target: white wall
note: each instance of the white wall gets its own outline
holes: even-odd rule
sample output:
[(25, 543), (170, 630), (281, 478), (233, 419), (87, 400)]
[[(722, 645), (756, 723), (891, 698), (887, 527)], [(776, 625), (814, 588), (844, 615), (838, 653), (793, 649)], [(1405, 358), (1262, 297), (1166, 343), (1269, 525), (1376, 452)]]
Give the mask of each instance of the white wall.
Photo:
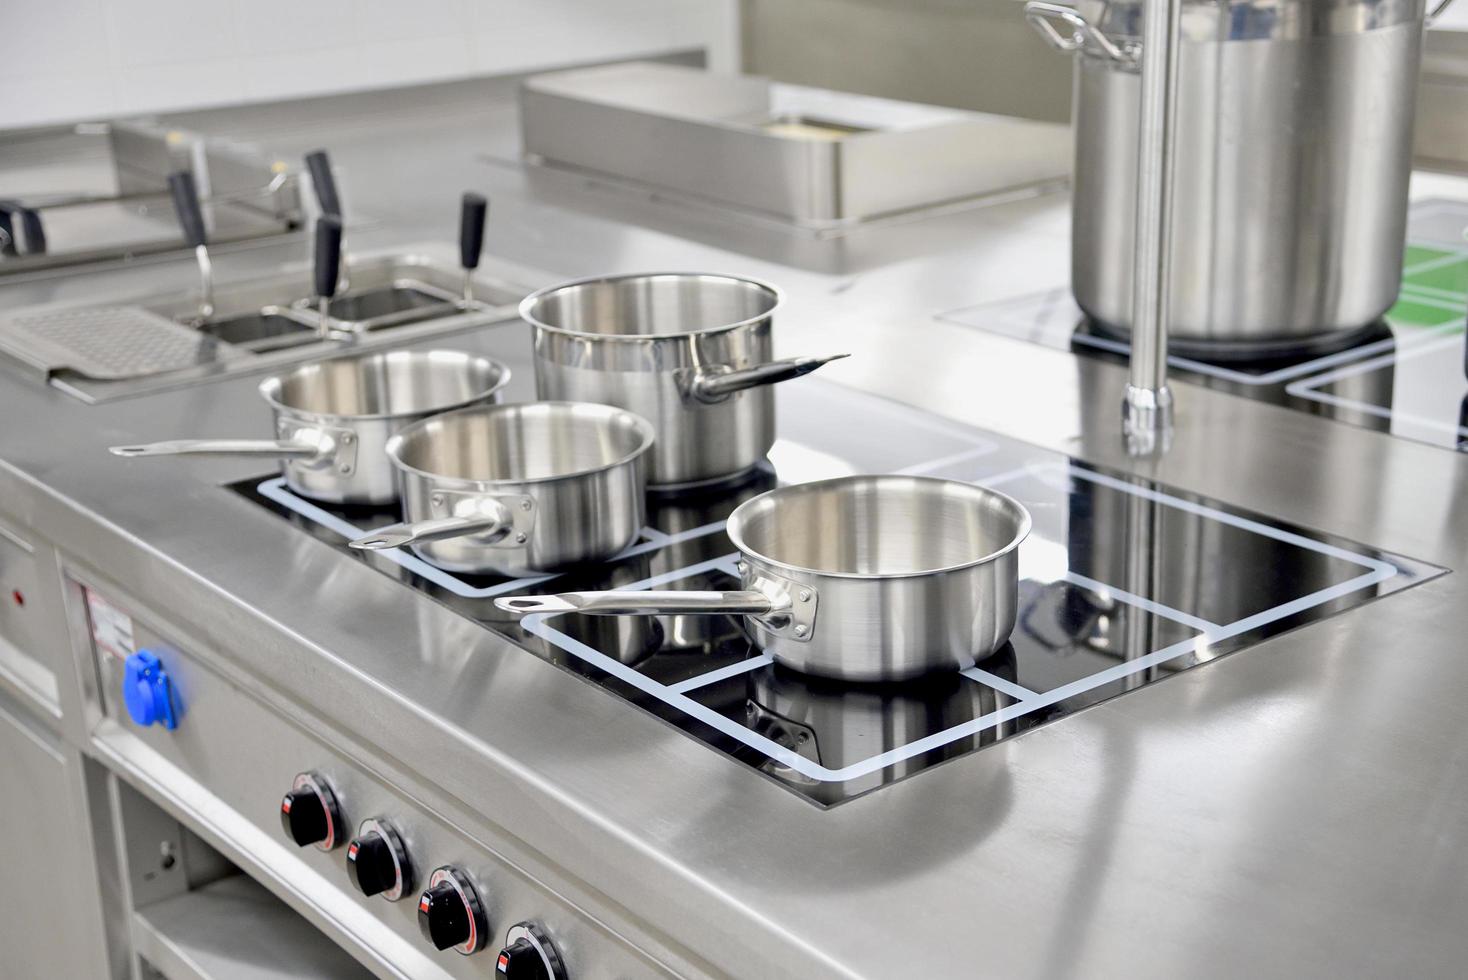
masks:
[(737, 69), (737, 0), (0, 0), (0, 129), (225, 104), (267, 100), (507, 72), (690, 47), (708, 47), (715, 68)]
[[(1434, 26), (1441, 29), (1468, 30), (1468, 3), (1463, 0), (1457, 0), (1434, 22)], [(1429, 10), (1437, 6), (1439, 0), (1429, 0), (1427, 6)]]

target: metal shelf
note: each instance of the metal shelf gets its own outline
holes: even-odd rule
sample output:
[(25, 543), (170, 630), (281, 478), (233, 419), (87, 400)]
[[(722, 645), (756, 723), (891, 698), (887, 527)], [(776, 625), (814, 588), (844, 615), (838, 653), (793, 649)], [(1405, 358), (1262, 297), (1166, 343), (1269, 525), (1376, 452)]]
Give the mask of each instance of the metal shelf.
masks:
[(317, 978), (371, 978), (370, 972), (246, 874), (238, 874), (137, 910), (133, 915), (133, 940), (136, 953), (170, 980), (267, 980)]

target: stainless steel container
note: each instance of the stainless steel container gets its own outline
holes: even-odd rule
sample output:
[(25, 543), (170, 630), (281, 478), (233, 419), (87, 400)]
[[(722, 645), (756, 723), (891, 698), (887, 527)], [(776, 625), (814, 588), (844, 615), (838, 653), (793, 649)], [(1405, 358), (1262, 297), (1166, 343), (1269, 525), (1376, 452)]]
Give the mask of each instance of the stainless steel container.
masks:
[(193, 455), (280, 458), (286, 483), (297, 494), (335, 504), (388, 505), (397, 499), (396, 476), (384, 449), (397, 430), (434, 414), (477, 403), (495, 402), (510, 379), (510, 369), (494, 360), (458, 351), (397, 351), (314, 362), (262, 380), (258, 390), (274, 411), (275, 440), (235, 439), (178, 440), (110, 448), (114, 454), (126, 457)]
[(966, 669), (1004, 645), (1014, 627), (1018, 594), (1018, 548), (1032, 525), (1027, 509), (1009, 496), (971, 484), (924, 477), (859, 475), (776, 489), (745, 502), (729, 517), (728, 535), (740, 554), (741, 590), (729, 592), (669, 591), (584, 592), (496, 599), (499, 609), (517, 613), (574, 612), (609, 615), (743, 614), (758, 646), (783, 665), (802, 672), (849, 681), (883, 681), (910, 678), (933, 671)]
[(579, 280), (535, 292), (522, 302), (519, 313), (533, 327), (538, 397), (545, 399), (603, 403), (623, 408), (652, 421), (658, 436), (650, 461), (649, 483), (664, 488), (719, 480), (744, 472), (765, 458), (775, 440), (774, 396), (768, 385), (810, 373), (832, 357), (772, 361), (771, 320), (783, 297), (775, 287), (752, 280), (720, 275), (665, 273)]
[(404, 520), (350, 543), (354, 548), (372, 550), (409, 546), (426, 561), (450, 571), (519, 576), (612, 557), (637, 540), (644, 522), (646, 457), (655, 437), (650, 423), (634, 414), (604, 405), (560, 401), (476, 407), (436, 416), (406, 428), (388, 442), (386, 455), (397, 472)]
[[(1347, 343), (1391, 307), (1400, 287), (1416, 89), (1424, 18), (1421, 0), (1234, 0), (1228, 4), (1184, 0), (1179, 68), (1171, 303), (1168, 327), (1172, 349), (1215, 357), (1257, 357)], [(1141, 0), (1079, 0), (1074, 8), (1031, 1), (1026, 14), (1057, 47), (1077, 52), (1074, 101), (1075, 149), (1072, 279), (1076, 300), (1103, 327), (1125, 333), (1131, 326), (1140, 77)]]

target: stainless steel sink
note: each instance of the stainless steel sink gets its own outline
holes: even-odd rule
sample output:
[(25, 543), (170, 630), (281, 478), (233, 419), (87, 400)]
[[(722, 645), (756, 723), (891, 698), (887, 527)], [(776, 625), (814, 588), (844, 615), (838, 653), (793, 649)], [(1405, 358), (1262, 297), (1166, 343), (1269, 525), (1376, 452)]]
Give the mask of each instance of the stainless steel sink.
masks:
[(319, 339), (317, 326), (289, 311), (273, 307), (267, 307), (257, 312), (213, 318), (197, 325), (199, 331), (222, 342), (253, 351), (273, 350), (312, 342)]
[(345, 294), (330, 301), (328, 308), (328, 318), (332, 323), (359, 325), (359, 329), (375, 329), (450, 312), (458, 305), (454, 299), (431, 293), (407, 281), (390, 286)]
[(451, 248), (435, 246), (423, 250), (348, 258), (342, 266), (346, 289), (330, 303), (325, 330), (311, 293), (309, 269), (302, 264), (250, 280), (214, 284), (212, 316), (201, 318), (198, 292), (192, 290), (110, 299), (93, 305), (57, 304), (14, 311), (10, 316), (32, 316), (39, 312), (64, 314), (97, 306), (126, 306), (182, 324), (218, 340), (217, 355), (207, 362), (118, 380), (89, 377), (64, 369), (49, 373), (48, 382), (82, 400), (95, 403), (308, 360), (343, 351), (388, 347), (517, 317), (517, 304), (527, 290), (491, 276), (484, 267), (472, 278), (474, 302), (463, 300), (463, 272), (450, 260)]
[[(389, 256), (377, 260), (351, 261), (345, 269), (346, 289), (329, 302), (327, 327), (332, 330), (356, 333), (373, 331), (455, 314), (465, 308), (462, 270), (415, 260), (412, 256)], [(293, 304), (298, 311), (310, 310), (311, 317), (317, 318), (314, 301), (307, 297), (298, 299)], [(475, 303), (494, 302), (494, 297), (481, 294), (476, 288)]]

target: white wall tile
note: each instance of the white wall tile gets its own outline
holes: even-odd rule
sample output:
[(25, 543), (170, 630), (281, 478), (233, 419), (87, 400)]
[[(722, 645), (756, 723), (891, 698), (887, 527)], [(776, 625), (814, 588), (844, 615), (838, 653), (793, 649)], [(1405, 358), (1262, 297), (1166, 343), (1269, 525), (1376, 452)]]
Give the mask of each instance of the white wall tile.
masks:
[(737, 45), (736, 0), (391, 0), (0, 0), (0, 26), (8, 54), (0, 63), (0, 128), (322, 94), (537, 68), (693, 47), (709, 48), (714, 65), (732, 66)]
[[(0, 35), (4, 40), (4, 56), (0, 60), (0, 80), (15, 77), (33, 78), (41, 75), (83, 74), (105, 65), (108, 57), (108, 40), (102, 13), (101, 0), (0, 0)], [(5, 98), (4, 86), (0, 86), (0, 99)]]
[(14, 128), (43, 125), (63, 119), (100, 118), (123, 113), (114, 96), (112, 78), (104, 63), (102, 71), (8, 78), (0, 82), (0, 118), (5, 126)]
[(240, 61), (233, 57), (219, 57), (211, 60), (159, 65), (134, 66), (123, 72), (113, 73), (117, 101), (127, 111), (150, 112), (174, 105), (192, 105), (199, 106), (223, 104), (238, 100), (243, 78)]
[[(239, 50), (233, 4), (203, 0), (114, 0), (105, 4), (107, 28), (109, 32), (112, 64), (119, 68), (211, 61), (217, 58), (235, 56)], [(271, 7), (261, 3), (259, 16), (266, 16)]]
[[(357, 5), (351, 0), (293, 0), (289, 4), (263, 5), (261, 0), (231, 0), (240, 54), (245, 56), (264, 55), (338, 47), (353, 44), (358, 34), (354, 13)], [(262, 7), (270, 12), (268, 16), (262, 16)]]

